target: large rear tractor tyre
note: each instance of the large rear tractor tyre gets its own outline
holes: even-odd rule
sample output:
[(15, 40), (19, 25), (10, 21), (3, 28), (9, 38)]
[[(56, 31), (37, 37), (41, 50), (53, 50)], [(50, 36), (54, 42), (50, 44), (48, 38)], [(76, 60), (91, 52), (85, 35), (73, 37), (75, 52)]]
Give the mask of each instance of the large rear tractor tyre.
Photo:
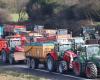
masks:
[(30, 67), (31, 69), (31, 58), (26, 58), (26, 63), (29, 69)]
[(39, 64), (38, 60), (36, 59), (31, 59), (31, 68), (33, 69), (37, 69)]
[(77, 76), (81, 76), (82, 73), (81, 72), (82, 68), (81, 70), (81, 63), (79, 62), (74, 62), (73, 69), (74, 74)]
[(9, 64), (11, 64), (11, 65), (15, 63), (14, 56), (13, 54), (9, 54), (8, 61), (9, 59)]
[(7, 61), (7, 55), (5, 50), (2, 50), (1, 53), (1, 59), (3, 63), (6, 63)]
[(86, 71), (86, 77), (90, 79), (92, 78), (96, 78), (98, 73), (97, 74), (97, 69), (96, 65), (92, 63), (88, 63), (86, 67), (85, 73)]
[(58, 71), (60, 73), (64, 73), (68, 71), (68, 66), (67, 62), (63, 61), (61, 61), (59, 62)]
[(48, 71), (52, 72), (55, 71), (55, 62), (53, 58), (49, 55), (48, 57), (47, 55), (47, 62), (46, 60), (47, 64), (47, 67)]

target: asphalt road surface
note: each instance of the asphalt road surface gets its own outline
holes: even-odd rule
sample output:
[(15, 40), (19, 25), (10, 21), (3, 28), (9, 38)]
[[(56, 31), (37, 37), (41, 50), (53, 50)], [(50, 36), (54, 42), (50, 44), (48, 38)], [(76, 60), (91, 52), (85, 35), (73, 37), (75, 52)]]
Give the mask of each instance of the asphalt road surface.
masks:
[[(6, 64), (6, 65), (0, 65), (0, 69), (10, 70), (10, 71), (16, 71), (20, 73), (26, 73), (26, 74), (30, 74), (30, 75), (38, 76), (38, 77), (42, 77), (42, 78), (50, 79), (50, 80), (92, 80), (92, 79), (86, 79), (82, 77), (76, 77), (76, 76), (74, 76), (72, 72), (69, 72), (69, 74), (59, 74), (59, 73), (52, 72), (52, 73), (49, 72), (43, 69), (36, 69), (36, 70), (28, 69), (26, 65), (19, 65), (19, 64), (16, 64), (16, 65), (8, 65)], [(95, 79), (95, 80), (100, 80), (100, 78)], [(94, 79), (93, 80), (94, 80)]]

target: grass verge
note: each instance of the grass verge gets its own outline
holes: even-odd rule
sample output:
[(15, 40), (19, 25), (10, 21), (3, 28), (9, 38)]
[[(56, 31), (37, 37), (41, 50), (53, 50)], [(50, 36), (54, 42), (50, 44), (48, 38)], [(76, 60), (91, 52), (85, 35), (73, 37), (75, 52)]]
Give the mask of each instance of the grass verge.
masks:
[(23, 73), (19, 73), (14, 71), (15, 72), (7, 70), (1, 70), (0, 68), (0, 80), (48, 80), (48, 79), (36, 77), (36, 76), (31, 75)]

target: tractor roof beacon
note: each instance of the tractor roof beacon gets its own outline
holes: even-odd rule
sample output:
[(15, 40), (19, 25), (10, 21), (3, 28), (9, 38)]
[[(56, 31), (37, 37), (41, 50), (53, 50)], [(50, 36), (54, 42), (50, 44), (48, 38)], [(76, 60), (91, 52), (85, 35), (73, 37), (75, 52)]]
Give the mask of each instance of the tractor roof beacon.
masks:
[(89, 45), (83, 45), (79, 48), (81, 49), (78, 49), (77, 57), (73, 59), (75, 60), (73, 62), (74, 66), (74, 69), (73, 67), (74, 73), (78, 76), (82, 74), (82, 73), (86, 74), (86, 77), (89, 78), (96, 78), (97, 76), (100, 72), (99, 73), (100, 67), (100, 46), (97, 44), (93, 44)]

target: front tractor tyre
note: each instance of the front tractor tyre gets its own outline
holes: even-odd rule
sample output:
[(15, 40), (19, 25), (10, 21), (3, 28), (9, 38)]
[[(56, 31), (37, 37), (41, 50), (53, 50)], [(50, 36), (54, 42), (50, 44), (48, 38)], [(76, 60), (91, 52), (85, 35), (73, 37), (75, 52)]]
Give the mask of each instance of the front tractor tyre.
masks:
[(86, 66), (86, 71), (85, 69), (86, 75), (86, 77), (90, 79), (92, 78), (96, 78), (97, 76), (97, 69), (96, 65), (92, 63), (88, 63)]
[(47, 67), (48, 71), (52, 72), (55, 71), (55, 62), (53, 58), (49, 55), (48, 57), (47, 55)]
[(58, 72), (60, 73), (64, 73), (68, 71), (68, 67), (67, 62), (63, 61), (60, 61), (58, 67)]
[(7, 55), (5, 50), (2, 50), (1, 53), (1, 59), (3, 63), (6, 63), (7, 61)]

